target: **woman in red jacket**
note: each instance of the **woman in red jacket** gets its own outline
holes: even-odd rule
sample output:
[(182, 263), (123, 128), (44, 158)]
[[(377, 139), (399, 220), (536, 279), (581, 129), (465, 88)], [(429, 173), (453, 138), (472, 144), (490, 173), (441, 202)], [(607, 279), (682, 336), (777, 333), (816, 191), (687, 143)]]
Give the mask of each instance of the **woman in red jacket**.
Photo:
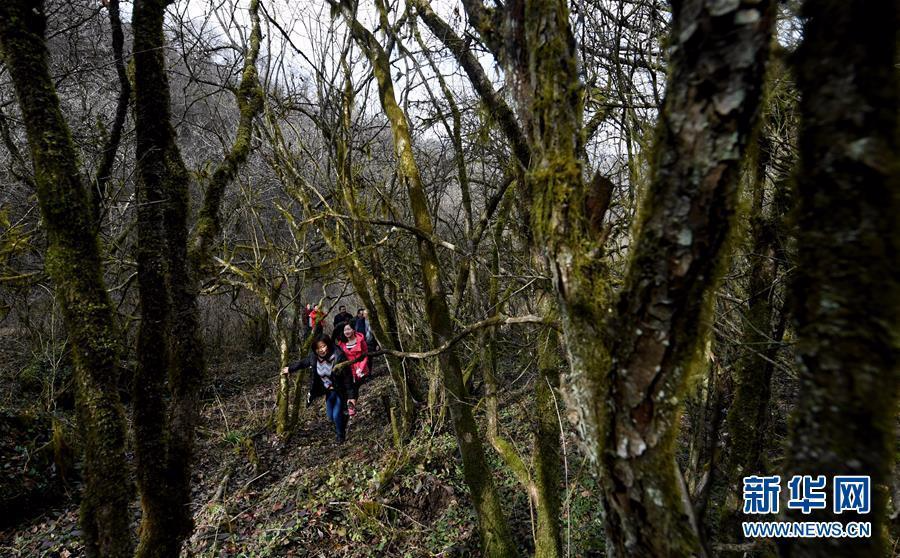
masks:
[[(351, 362), (350, 366), (355, 384), (360, 384), (363, 378), (369, 374), (369, 367), (368, 348), (364, 335), (358, 332), (347, 322), (337, 337), (337, 344), (345, 355), (347, 360)], [(349, 413), (351, 416), (355, 415), (355, 409), (352, 404), (349, 408)]]

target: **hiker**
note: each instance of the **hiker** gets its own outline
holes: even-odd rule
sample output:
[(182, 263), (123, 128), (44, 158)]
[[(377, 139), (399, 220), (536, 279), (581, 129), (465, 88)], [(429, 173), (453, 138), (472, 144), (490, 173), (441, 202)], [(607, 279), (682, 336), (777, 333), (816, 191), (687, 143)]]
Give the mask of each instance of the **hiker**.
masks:
[(364, 315), (365, 309), (363, 308), (359, 308), (356, 317), (354, 321), (354, 328), (357, 332), (362, 333), (365, 337), (367, 326), (367, 321)]
[(310, 320), (310, 316), (312, 311), (310, 303), (307, 303), (304, 308), (302, 312), (302, 321), (304, 328), (304, 339), (310, 335), (312, 328)]
[(371, 327), (371, 323), (369, 319), (369, 314), (367, 309), (362, 309), (362, 322), (363, 330), (361, 331), (357, 327), (357, 331), (363, 334), (368, 345), (374, 349), (377, 344), (374, 337), (374, 333)]
[(310, 324), (310, 328), (314, 330), (316, 336), (322, 335), (324, 319), (327, 313), (319, 309), (319, 305), (316, 303), (311, 311), (309, 320)]
[(313, 341), (313, 350), (307, 357), (282, 369), (281, 373), (285, 375), (302, 370), (310, 370), (310, 387), (307, 396), (307, 407), (311, 405), (313, 400), (324, 394), (326, 405), (326, 416), (334, 425), (337, 443), (341, 445), (345, 441), (348, 407), (354, 408), (357, 396), (357, 389), (349, 365), (335, 369), (338, 364), (347, 360), (343, 351), (333, 345), (329, 337), (320, 335)]
[(353, 316), (346, 311), (346, 306), (339, 306), (339, 313), (335, 316), (333, 324), (335, 332), (340, 332), (343, 328), (343, 324), (352, 323)]
[(350, 366), (352, 370), (354, 380), (358, 383), (369, 374), (369, 370), (368, 345), (363, 334), (358, 332), (349, 323), (345, 323), (338, 338), (337, 344), (351, 363)]

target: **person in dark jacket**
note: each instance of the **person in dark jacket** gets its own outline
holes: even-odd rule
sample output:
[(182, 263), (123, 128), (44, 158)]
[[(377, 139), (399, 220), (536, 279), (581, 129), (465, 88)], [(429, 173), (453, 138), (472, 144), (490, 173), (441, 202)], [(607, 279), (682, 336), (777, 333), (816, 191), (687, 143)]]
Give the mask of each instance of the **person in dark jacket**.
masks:
[(366, 317), (365, 319), (364, 314), (365, 308), (359, 308), (356, 316), (353, 323), (353, 326), (356, 331), (363, 334), (365, 336), (367, 328)]
[(343, 329), (343, 324), (349, 323), (353, 324), (352, 320), (355, 318), (349, 313), (347, 311), (345, 306), (339, 306), (339, 312), (334, 318), (333, 325), (333, 329), (336, 333)]
[(311, 405), (313, 400), (321, 396), (325, 397), (327, 418), (334, 423), (337, 444), (343, 443), (346, 435), (347, 404), (356, 405), (357, 389), (349, 366), (338, 367), (339, 364), (347, 360), (342, 350), (334, 345), (328, 336), (320, 335), (313, 341), (313, 351), (305, 358), (282, 369), (281, 374), (288, 374), (308, 369), (310, 376), (310, 385), (307, 397), (307, 406)]
[(356, 331), (363, 334), (370, 350), (377, 350), (377, 342), (375, 339), (369, 318), (368, 310), (361, 308), (358, 312), (358, 316), (356, 320), (355, 327)]
[(311, 304), (307, 303), (304, 308), (302, 314), (302, 321), (304, 329), (304, 333), (303, 338), (308, 338), (312, 331), (312, 328), (310, 320), (310, 316), (312, 311)]

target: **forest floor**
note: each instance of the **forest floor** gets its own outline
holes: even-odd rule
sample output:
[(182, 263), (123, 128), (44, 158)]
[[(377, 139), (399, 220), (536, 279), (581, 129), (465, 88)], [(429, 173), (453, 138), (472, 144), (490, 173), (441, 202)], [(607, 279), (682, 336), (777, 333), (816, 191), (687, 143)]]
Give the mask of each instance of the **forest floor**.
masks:
[[(286, 442), (275, 436), (270, 425), (277, 382), (274, 364), (267, 358), (253, 358), (213, 368), (213, 381), (207, 388), (198, 441), (192, 502), (196, 527), (182, 554), (186, 556), (352, 556), (478, 556), (478, 536), (474, 514), (465, 491), (454, 438), (446, 422), (437, 427), (429, 416), (413, 440), (400, 451), (393, 447), (390, 422), (380, 399), (392, 390), (389, 376), (380, 368), (361, 389), (359, 413), (350, 421), (347, 443), (336, 446), (332, 426), (326, 421), (321, 400), (301, 413), (297, 432)], [(77, 501), (71, 496), (37, 516), (0, 532), (0, 556), (31, 557), (82, 557)], [(595, 556), (602, 550), (600, 517), (596, 490), (580, 459), (569, 465), (570, 497), (565, 501), (563, 539), (573, 556)], [(499, 465), (492, 451), (488, 451), (507, 514), (523, 552), (531, 552), (531, 513), (525, 493)], [(517, 419), (525, 415), (527, 385), (508, 393), (501, 415), (515, 441), (527, 445), (527, 421)], [(136, 500), (132, 507), (136, 531), (141, 511)]]

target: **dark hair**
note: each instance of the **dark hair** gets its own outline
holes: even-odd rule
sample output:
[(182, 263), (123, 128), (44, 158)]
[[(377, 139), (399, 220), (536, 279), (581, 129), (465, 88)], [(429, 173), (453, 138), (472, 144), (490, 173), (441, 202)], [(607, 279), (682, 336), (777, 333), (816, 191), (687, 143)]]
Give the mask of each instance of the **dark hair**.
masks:
[(365, 308), (358, 308), (358, 313), (364, 312), (365, 310)]
[(345, 327), (351, 327), (354, 331), (353, 335), (355, 336), (356, 332), (354, 326), (348, 321), (344, 321), (337, 323), (333, 335), (335, 342), (339, 341), (345, 343), (349, 341), (344, 332)]
[(346, 306), (342, 305), (339, 308), (340, 311), (346, 311)]
[(312, 346), (313, 351), (318, 355), (317, 349), (319, 344), (321, 343), (325, 344), (328, 350), (328, 356), (334, 352), (334, 345), (331, 338), (329, 336), (322, 334), (317, 335), (313, 341)]

